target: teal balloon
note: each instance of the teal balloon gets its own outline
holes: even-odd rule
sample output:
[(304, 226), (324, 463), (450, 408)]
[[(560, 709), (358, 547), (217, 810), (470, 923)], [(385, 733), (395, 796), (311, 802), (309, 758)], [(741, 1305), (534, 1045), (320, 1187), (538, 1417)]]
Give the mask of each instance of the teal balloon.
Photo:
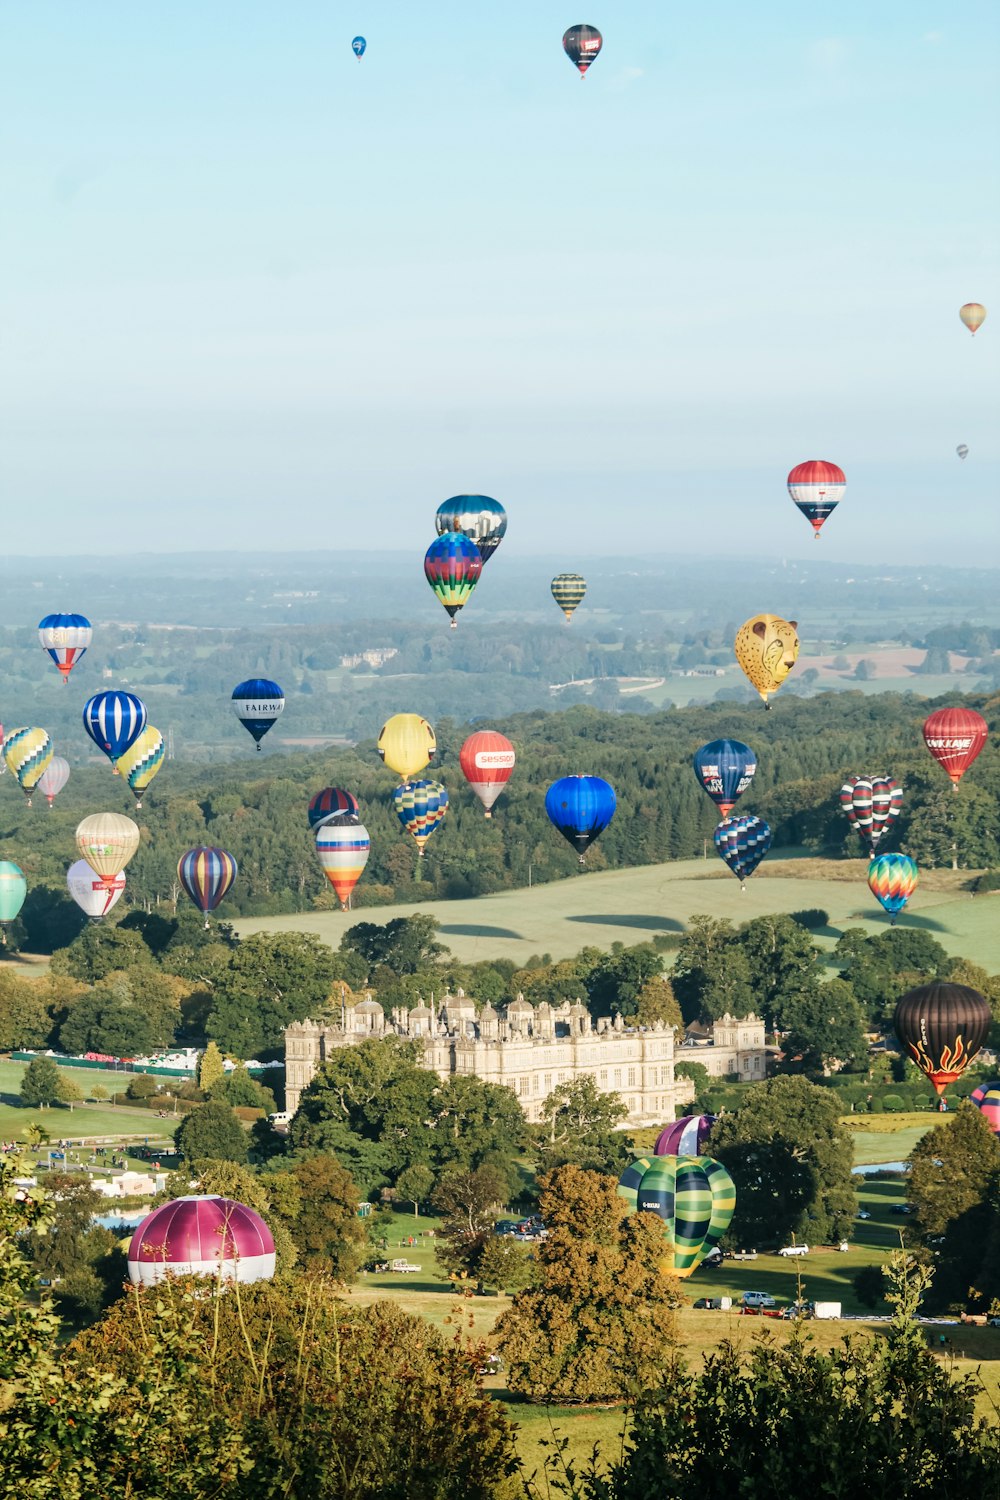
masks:
[(0, 924), (9, 924), (17, 918), (26, 896), (27, 884), (23, 872), (17, 864), (9, 861), (0, 861)]

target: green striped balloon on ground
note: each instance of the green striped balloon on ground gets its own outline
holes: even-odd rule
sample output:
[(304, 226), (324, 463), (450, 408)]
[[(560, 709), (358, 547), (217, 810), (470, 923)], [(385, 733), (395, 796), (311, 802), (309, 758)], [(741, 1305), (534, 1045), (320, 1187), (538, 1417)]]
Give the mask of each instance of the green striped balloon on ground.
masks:
[(713, 1158), (689, 1156), (663, 1156), (636, 1160), (627, 1167), (619, 1179), (618, 1193), (628, 1204), (631, 1210), (653, 1212), (663, 1220), (664, 1236), (670, 1249), (662, 1269), (679, 1277), (688, 1277), (721, 1239), (730, 1224), (735, 1207), (736, 1189), (732, 1179), (724, 1166)]

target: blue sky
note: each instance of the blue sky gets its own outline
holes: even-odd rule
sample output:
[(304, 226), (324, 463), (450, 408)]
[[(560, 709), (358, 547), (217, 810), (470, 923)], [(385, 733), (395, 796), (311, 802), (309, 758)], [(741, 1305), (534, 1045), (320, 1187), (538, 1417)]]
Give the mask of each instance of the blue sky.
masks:
[[(784, 491), (788, 468), (813, 456), (841, 463), (849, 490), (820, 543), (829, 559), (998, 562), (1000, 315), (997, 268), (1000, 14), (992, 3), (713, 4), (601, 3), (584, 13), (544, 0), (510, 4), (193, 0), (0, 0), (0, 455), (7, 550), (14, 553), (305, 547), (427, 546), (437, 503), (457, 491), (486, 491), (507, 504), (509, 554), (683, 552), (812, 555), (812, 533)], [(605, 50), (582, 82), (560, 50), (564, 27), (581, 19), (601, 27)], [(984, 301), (992, 316), (973, 341), (956, 316), (964, 301)], [(356, 31), (369, 39), (361, 64), (349, 50)]]

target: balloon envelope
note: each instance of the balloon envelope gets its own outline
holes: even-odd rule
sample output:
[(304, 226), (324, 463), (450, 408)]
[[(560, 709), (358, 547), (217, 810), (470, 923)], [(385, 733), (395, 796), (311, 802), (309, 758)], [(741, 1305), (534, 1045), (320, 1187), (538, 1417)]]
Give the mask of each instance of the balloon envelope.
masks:
[(370, 851), (370, 839), (368, 831), (354, 818), (351, 822), (326, 822), (316, 827), (316, 850), (320, 863), (344, 910), (348, 909), (349, 898), (367, 863)]
[(48, 733), (43, 729), (36, 727), (19, 727), (9, 731), (4, 740), (4, 758), (7, 766), (16, 778), (31, 806), (31, 794), (52, 760), (54, 752)]
[(254, 740), (260, 751), (260, 741), (270, 729), (283, 710), (285, 703), (284, 695), (278, 684), (268, 679), (257, 678), (243, 681), (233, 689), (231, 702), (235, 713)]
[(735, 818), (723, 820), (716, 828), (713, 839), (718, 854), (745, 886), (746, 879), (752, 875), (771, 847), (772, 837), (769, 825), (762, 819), (752, 815), (742, 815)]
[(115, 812), (104, 812), (88, 816), (78, 824), (75, 835), (77, 847), (82, 857), (98, 875), (105, 879), (111, 880), (124, 869), (138, 847), (140, 840), (140, 828), (129, 818)]
[(988, 738), (988, 726), (984, 718), (974, 710), (963, 708), (946, 708), (933, 712), (923, 724), (923, 737), (928, 750), (945, 771), (956, 788), (965, 772), (979, 755)]
[(378, 752), (383, 761), (406, 781), (429, 764), (436, 752), (436, 740), (433, 728), (425, 719), (415, 714), (396, 714), (385, 723), (379, 735), (377, 745)]
[(945, 982), (934, 982), (912, 989), (900, 999), (894, 1011), (893, 1028), (904, 1049), (941, 1095), (949, 1084), (955, 1082), (979, 1051), (988, 1036), (992, 1018), (989, 1004), (979, 992), (967, 986)]
[(887, 853), (875, 857), (870, 864), (868, 874), (869, 887), (882, 906), (894, 918), (903, 908), (919, 883), (919, 872), (915, 861), (908, 855), (897, 853)]
[(661, 1155), (633, 1162), (620, 1177), (618, 1191), (631, 1210), (655, 1213), (662, 1220), (669, 1251), (664, 1269), (680, 1278), (689, 1276), (709, 1252), (719, 1243), (729, 1226), (735, 1209), (736, 1191), (732, 1178), (724, 1166), (710, 1157), (681, 1155)]
[(189, 898), (207, 918), (208, 913), (216, 909), (231, 887), (238, 872), (237, 862), (227, 851), (214, 847), (196, 846), (181, 856), (177, 868), (178, 877)]
[(428, 549), (424, 561), (425, 577), (451, 619), (452, 627), (456, 625), (455, 616), (468, 600), (482, 572), (483, 561), (478, 548), (464, 532), (443, 532)]
[(422, 857), (428, 839), (444, 820), (448, 806), (448, 793), (444, 786), (433, 780), (416, 780), (394, 788), (392, 795), (398, 817), (402, 825), (414, 838)]
[(93, 631), (90, 621), (82, 614), (49, 614), (40, 621), (38, 629), (40, 642), (66, 681), (74, 666), (82, 657), (91, 643)]
[(724, 818), (728, 816), (736, 802), (751, 785), (757, 766), (756, 756), (751, 749), (740, 741), (724, 739), (712, 741), (694, 753), (693, 765), (697, 781), (719, 808)]
[(874, 857), (877, 844), (901, 811), (904, 794), (893, 778), (886, 776), (863, 777), (852, 775), (840, 790), (840, 807), (850, 823), (868, 844), (870, 855)]
[(88, 735), (115, 765), (120, 757), (139, 736), (146, 724), (147, 714), (145, 704), (135, 694), (119, 691), (110, 691), (95, 695), (88, 700), (83, 711), (83, 724)]
[(772, 614), (759, 614), (745, 622), (737, 633), (734, 644), (735, 655), (738, 663), (767, 706), (769, 695), (777, 691), (796, 662), (799, 650), (797, 623)]
[(358, 821), (360, 815), (357, 798), (351, 793), (340, 788), (327, 787), (314, 795), (310, 801), (308, 808), (308, 819), (310, 828), (317, 828), (332, 819)]
[(503, 506), (496, 500), (484, 495), (457, 495), (447, 500), (438, 507), (435, 518), (436, 531), (440, 535), (450, 532), (460, 532), (475, 544), (484, 565), (488, 561), (501, 542), (507, 527), (507, 516)]
[(362, 36), (355, 36), (352, 40), (351, 45), (353, 52), (359, 60), (363, 56), (367, 46), (366, 39)]
[(601, 50), (603, 43), (602, 35), (596, 27), (588, 24), (577, 24), (568, 28), (561, 39), (565, 53), (583, 76)]
[(993, 1080), (977, 1087), (970, 1096), (971, 1102), (977, 1107), (988, 1123), (995, 1134), (1000, 1134), (1000, 1080)]
[(148, 725), (119, 759), (117, 768), (136, 798), (137, 808), (142, 806), (142, 795), (149, 786), (164, 762), (166, 751), (162, 734), (154, 727)]
[(802, 514), (810, 521), (818, 538), (823, 525), (842, 498), (846, 489), (846, 479), (843, 471), (835, 464), (826, 461), (812, 460), (797, 465), (790, 471), (787, 481), (789, 493)]
[(5, 860), (0, 862), (0, 924), (8, 924), (18, 916), (24, 901), (27, 889), (25, 877), (20, 867), (15, 863)]
[(959, 315), (963, 323), (973, 335), (985, 320), (988, 311), (982, 304), (975, 302), (970, 302), (961, 307)]
[(957, 446), (956, 452), (960, 459), (964, 461), (968, 454), (969, 450), (968, 445), (962, 443)]
[(53, 804), (54, 799), (66, 785), (70, 776), (70, 767), (65, 758), (58, 756), (53, 756), (45, 770), (38, 779), (36, 783), (37, 790), (46, 796), (50, 808)]
[(128, 1274), (133, 1284), (154, 1285), (168, 1275), (204, 1275), (244, 1283), (272, 1278), (276, 1269), (274, 1241), (265, 1222), (256, 1212), (233, 1200), (217, 1196), (195, 1196), (176, 1199), (154, 1210), (135, 1230), (128, 1249)]
[(551, 582), (550, 589), (553, 597), (569, 623), (572, 615), (586, 594), (587, 583), (581, 575), (573, 573), (564, 573), (556, 576)]
[(516, 758), (514, 747), (506, 737), (494, 731), (479, 731), (469, 736), (461, 747), (459, 758), (461, 768), (474, 793), (483, 805), (486, 818), (491, 817), (491, 810), (512, 773)]
[(88, 918), (97, 919), (107, 915), (117, 902), (125, 889), (126, 878), (123, 872), (106, 879), (100, 877), (86, 860), (82, 859), (72, 864), (67, 872), (67, 886), (71, 896)]
[(672, 1155), (698, 1157), (718, 1117), (710, 1113), (680, 1118), (664, 1128), (657, 1139), (654, 1149), (655, 1156)]
[(549, 786), (545, 798), (546, 813), (554, 826), (576, 850), (582, 864), (586, 851), (610, 822), (616, 809), (616, 795), (610, 784), (602, 778), (584, 775), (573, 775), (562, 778)]

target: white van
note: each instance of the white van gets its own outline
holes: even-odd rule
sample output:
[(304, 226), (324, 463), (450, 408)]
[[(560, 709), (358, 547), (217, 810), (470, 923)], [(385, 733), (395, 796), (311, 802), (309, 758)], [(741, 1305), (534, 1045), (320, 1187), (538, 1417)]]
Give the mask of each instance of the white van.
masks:
[(741, 1299), (741, 1306), (749, 1308), (762, 1309), (776, 1307), (776, 1301), (774, 1297), (762, 1291), (749, 1290), (743, 1293)]
[(795, 1257), (807, 1255), (809, 1251), (808, 1245), (803, 1244), (784, 1247), (778, 1251), (778, 1255), (782, 1257)]
[(268, 1117), (268, 1122), (274, 1128), (286, 1127), (290, 1123), (292, 1116), (289, 1111), (272, 1112)]

